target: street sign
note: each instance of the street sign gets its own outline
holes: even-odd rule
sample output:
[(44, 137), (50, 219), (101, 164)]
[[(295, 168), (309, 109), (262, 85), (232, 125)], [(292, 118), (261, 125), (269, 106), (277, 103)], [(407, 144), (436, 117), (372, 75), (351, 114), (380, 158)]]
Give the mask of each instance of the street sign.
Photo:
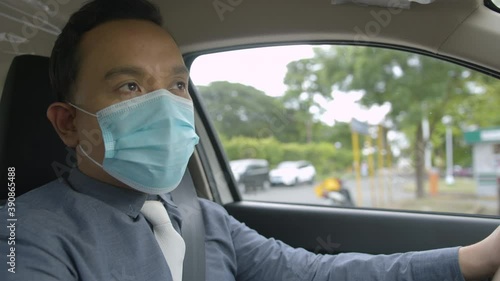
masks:
[(500, 142), (500, 128), (498, 127), (496, 128), (492, 128), (482, 129), (474, 131), (465, 132), (464, 134), (464, 138), (466, 142), (470, 144), (482, 142)]
[(354, 132), (364, 135), (368, 135), (369, 133), (369, 128), (368, 124), (360, 121), (354, 118), (351, 121), (351, 130)]

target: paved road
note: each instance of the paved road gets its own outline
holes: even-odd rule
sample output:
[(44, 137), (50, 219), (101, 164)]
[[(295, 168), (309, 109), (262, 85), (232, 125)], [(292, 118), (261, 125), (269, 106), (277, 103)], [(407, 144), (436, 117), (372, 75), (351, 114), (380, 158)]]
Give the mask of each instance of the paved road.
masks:
[[(391, 183), (393, 184), (389, 184), (389, 179), (379, 182), (376, 178), (372, 181), (367, 178), (361, 179), (362, 207), (371, 207), (379, 205), (383, 198), (387, 203), (392, 195), (392, 200), (397, 201), (413, 198), (414, 192), (405, 192), (403, 188), (407, 184), (412, 182), (413, 178), (407, 177), (393, 177)], [(330, 200), (317, 197), (314, 191), (314, 185), (302, 185), (290, 187), (282, 186), (273, 187), (269, 190), (259, 191), (255, 193), (247, 193), (243, 195), (243, 199), (252, 200), (278, 202), (300, 203), (322, 205), (330, 205)], [(349, 180), (344, 183), (349, 190), (354, 200), (357, 201), (357, 186), (355, 180)], [(371, 188), (372, 184), (375, 189), (374, 198), (372, 198)], [(376, 188), (378, 186), (384, 186), (384, 188)], [(390, 187), (392, 190), (391, 194), (389, 191)], [(382, 196), (382, 191), (385, 196)], [(360, 204), (355, 205), (360, 206)]]
[(242, 195), (245, 200), (252, 200), (274, 202), (297, 203), (311, 204), (322, 205), (330, 205), (330, 202), (326, 199), (317, 197), (314, 192), (314, 186), (310, 185), (298, 185), (300, 186), (289, 187), (281, 186), (273, 187), (266, 191), (259, 191), (255, 193), (246, 193)]
[[(396, 176), (391, 179), (387, 178), (383, 180), (378, 181), (378, 179), (371, 180), (367, 178), (362, 179), (360, 184), (362, 196), (361, 205), (357, 201), (357, 186), (355, 180), (347, 180), (344, 185), (348, 188), (357, 207), (382, 207), (390, 205), (397, 202), (415, 198), (414, 192), (410, 192), (404, 189), (415, 180), (412, 176)], [(314, 191), (314, 185), (308, 185), (305, 184), (297, 186), (291, 187), (280, 186), (265, 190), (252, 193), (247, 193), (242, 196), (245, 200), (252, 200), (274, 202), (297, 203), (312, 205), (331, 205), (330, 200), (317, 197)], [(492, 210), (496, 210), (498, 204), (496, 200), (476, 198), (468, 198), (469, 201)], [(374, 193), (372, 193), (372, 186), (375, 188)], [(381, 185), (385, 188), (380, 188)], [(372, 194), (375, 195), (373, 199)]]

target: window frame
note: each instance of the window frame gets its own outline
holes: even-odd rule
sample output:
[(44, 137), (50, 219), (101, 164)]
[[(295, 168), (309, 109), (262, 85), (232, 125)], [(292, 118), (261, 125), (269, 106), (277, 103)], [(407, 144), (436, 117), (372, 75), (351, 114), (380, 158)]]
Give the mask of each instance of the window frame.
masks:
[(495, 4), (492, 0), (484, 0), (484, 5), (488, 8), (495, 12), (500, 13), (500, 7)]

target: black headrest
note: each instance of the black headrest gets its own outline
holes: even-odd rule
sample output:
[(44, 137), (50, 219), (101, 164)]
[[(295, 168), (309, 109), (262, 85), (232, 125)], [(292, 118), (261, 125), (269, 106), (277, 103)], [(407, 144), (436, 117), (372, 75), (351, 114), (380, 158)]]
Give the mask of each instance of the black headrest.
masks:
[(6, 199), (8, 192), (7, 186), (8, 180), (8, 167), (15, 167), (14, 183), (16, 188), (15, 192), (17, 196), (53, 180), (67, 172), (73, 160), (71, 150), (67, 149), (56, 133), (46, 116), (46, 112), (49, 105), (57, 100), (51, 89), (48, 72), (49, 58), (31, 55), (23, 55), (14, 58), (7, 76), (0, 102), (0, 195), (0, 199)]

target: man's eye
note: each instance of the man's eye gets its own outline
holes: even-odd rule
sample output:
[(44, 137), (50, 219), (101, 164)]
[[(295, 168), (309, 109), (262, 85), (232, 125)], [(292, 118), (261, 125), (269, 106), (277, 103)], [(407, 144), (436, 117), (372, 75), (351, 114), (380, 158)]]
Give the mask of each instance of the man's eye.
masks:
[(175, 86), (169, 89), (167, 89), (173, 93), (173, 94), (181, 96), (186, 96), (188, 91), (187, 89), (187, 85), (185, 82), (179, 81), (175, 83)]
[(179, 90), (181, 90), (185, 91), (187, 87), (186, 84), (187, 83), (182, 82), (178, 82), (176, 84), (176, 88)]
[(137, 83), (133, 82), (129, 82), (120, 87), (119, 90), (125, 92), (140, 92), (141, 90)]

